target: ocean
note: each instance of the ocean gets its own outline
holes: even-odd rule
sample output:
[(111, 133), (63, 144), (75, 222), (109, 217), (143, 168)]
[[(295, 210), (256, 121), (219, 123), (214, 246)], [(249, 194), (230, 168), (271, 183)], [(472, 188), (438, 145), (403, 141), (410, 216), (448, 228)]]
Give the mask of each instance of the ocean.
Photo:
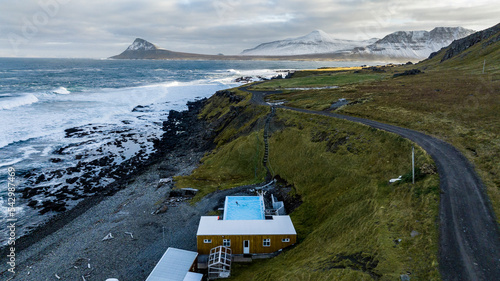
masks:
[[(169, 110), (185, 110), (186, 102), (209, 97), (217, 91), (241, 85), (235, 80), (240, 77), (262, 77), (269, 78), (289, 70), (308, 69), (329, 66), (360, 66), (363, 62), (222, 61), (174, 61), (63, 59), (44, 59), (0, 58), (0, 225), (5, 225), (14, 218), (16, 222), (16, 235), (20, 236), (35, 228), (57, 213), (53, 211), (44, 211), (43, 207), (53, 202), (63, 211), (72, 208), (86, 196), (91, 196), (117, 179), (106, 175), (110, 170), (96, 168), (90, 171), (79, 169), (92, 162), (119, 165), (133, 158), (145, 160), (154, 152), (154, 142), (162, 136), (162, 122), (167, 119)], [(82, 183), (78, 178), (91, 175), (99, 179), (90, 183)], [(7, 244), (8, 233), (0, 232), (0, 244)], [(14, 193), (8, 194), (9, 182), (17, 187)]]

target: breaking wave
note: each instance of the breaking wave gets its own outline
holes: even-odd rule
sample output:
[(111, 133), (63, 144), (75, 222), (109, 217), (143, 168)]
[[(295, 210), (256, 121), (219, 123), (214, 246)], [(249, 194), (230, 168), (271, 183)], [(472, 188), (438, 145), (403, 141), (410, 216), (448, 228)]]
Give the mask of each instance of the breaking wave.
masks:
[(35, 95), (31, 94), (27, 94), (25, 95), (17, 96), (13, 97), (3, 98), (0, 99), (0, 110), (12, 109), (13, 108), (21, 106), (28, 105), (38, 102), (39, 100)]
[(52, 91), (53, 93), (57, 94), (66, 95), (72, 93), (69, 91), (64, 87), (60, 87), (58, 88), (57, 89)]

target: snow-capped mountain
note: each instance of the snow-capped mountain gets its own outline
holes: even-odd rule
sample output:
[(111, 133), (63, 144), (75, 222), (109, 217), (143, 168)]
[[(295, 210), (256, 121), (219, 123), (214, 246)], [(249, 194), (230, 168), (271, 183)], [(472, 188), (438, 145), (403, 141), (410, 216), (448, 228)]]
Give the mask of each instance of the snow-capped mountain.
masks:
[(300, 37), (270, 42), (261, 44), (254, 48), (244, 50), (240, 55), (251, 56), (286, 56), (297, 55), (312, 54), (331, 53), (346, 50), (350, 50), (356, 47), (363, 47), (375, 42), (377, 39), (362, 41), (345, 40), (333, 38), (328, 34), (320, 30), (315, 30), (307, 35)]
[(160, 49), (157, 46), (145, 40), (140, 38), (136, 38), (134, 42), (125, 50), (128, 51), (148, 51)]
[(444, 47), (448, 46), (453, 41), (467, 36), (475, 32), (475, 31), (459, 27), (437, 27), (430, 31), (400, 31), (392, 33), (372, 44), (365, 47), (355, 48), (352, 52), (365, 55), (369, 54), (394, 58), (404, 58), (425, 59), (432, 53), (437, 51)]
[(280, 56), (322, 54), (327, 53), (341, 55), (345, 58), (351, 57), (362, 57), (363, 59), (378, 58), (415, 59), (421, 60), (427, 58), (431, 53), (435, 52), (448, 45), (455, 40), (465, 37), (475, 32), (475, 31), (459, 27), (437, 27), (430, 31), (399, 31), (390, 34), (381, 39), (374, 39), (363, 41), (357, 41), (338, 39), (333, 38), (328, 34), (320, 30), (316, 30), (305, 36), (266, 43), (261, 44), (255, 48), (244, 50), (240, 55), (251, 56)]

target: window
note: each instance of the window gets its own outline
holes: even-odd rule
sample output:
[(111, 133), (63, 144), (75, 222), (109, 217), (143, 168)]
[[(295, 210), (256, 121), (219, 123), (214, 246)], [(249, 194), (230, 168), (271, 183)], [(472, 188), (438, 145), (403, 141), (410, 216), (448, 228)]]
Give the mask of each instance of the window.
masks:
[(286, 238), (282, 239), (282, 242), (286, 243), (290, 242), (290, 238)]
[(270, 247), (271, 243), (271, 239), (263, 239), (263, 246), (266, 247)]
[(212, 243), (212, 240), (210, 239), (204, 239), (204, 243)]
[(228, 247), (232, 246), (231, 245), (231, 240), (229, 239), (223, 239), (223, 246)]

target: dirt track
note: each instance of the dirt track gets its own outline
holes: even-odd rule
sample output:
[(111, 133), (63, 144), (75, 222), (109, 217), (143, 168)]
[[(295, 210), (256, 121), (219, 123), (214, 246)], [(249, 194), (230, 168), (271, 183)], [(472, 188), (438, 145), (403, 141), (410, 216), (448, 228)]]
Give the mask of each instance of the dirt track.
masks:
[[(315, 114), (352, 121), (397, 134), (416, 143), (430, 154), (438, 167), (441, 188), (439, 226), (440, 224), (439, 253), (440, 270), (443, 280), (498, 280), (500, 276), (500, 233), (483, 184), (470, 163), (455, 147), (443, 141), (416, 131), (361, 118), (320, 111), (314, 111), (283, 106), (275, 107), (310, 114)], [(270, 106), (264, 100), (264, 96), (270, 92), (250, 91), (247, 87), (239, 88), (252, 94), (252, 103)]]

